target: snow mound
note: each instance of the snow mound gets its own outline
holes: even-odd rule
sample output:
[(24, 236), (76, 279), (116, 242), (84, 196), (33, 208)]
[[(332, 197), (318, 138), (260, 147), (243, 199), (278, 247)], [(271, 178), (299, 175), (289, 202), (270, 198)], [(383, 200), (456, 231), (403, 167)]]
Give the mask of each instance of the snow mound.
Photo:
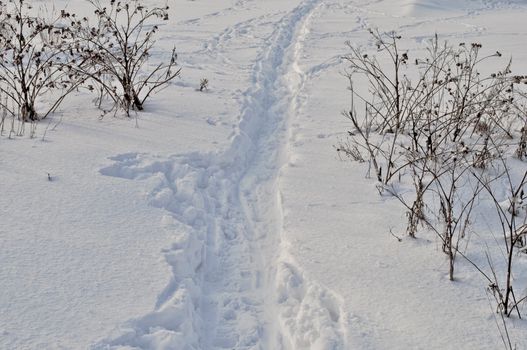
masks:
[(399, 15), (403, 16), (418, 17), (443, 17), (458, 16), (481, 7), (482, 3), (478, 1), (462, 0), (402, 0), (400, 6)]
[(503, 1), (497, 0), (402, 0), (393, 11), (396, 16), (411, 17), (436, 17), (447, 18), (464, 16), (473, 14), (477, 11), (484, 10), (492, 10), (508, 8), (527, 5), (527, 0), (507, 0)]
[(177, 158), (161, 159), (138, 153), (129, 153), (110, 158), (116, 163), (99, 170), (103, 175), (143, 181), (148, 191), (144, 194), (151, 206), (166, 210), (166, 215), (162, 218), (161, 227), (173, 233), (174, 242), (170, 248), (164, 250), (164, 257), (173, 272), (170, 282), (158, 297), (155, 310), (137, 319), (131, 320), (111, 337), (95, 345), (92, 349), (115, 349), (125, 347), (145, 349), (173, 349), (178, 348), (187, 350), (199, 348), (199, 330), (202, 326), (200, 313), (201, 289), (203, 277), (201, 268), (204, 262), (207, 227), (211, 220), (209, 207), (206, 203), (207, 199), (213, 201), (213, 194), (208, 193), (206, 182), (214, 179), (207, 179), (206, 172), (207, 164), (203, 166), (193, 163), (191, 158), (183, 160), (178, 164)]

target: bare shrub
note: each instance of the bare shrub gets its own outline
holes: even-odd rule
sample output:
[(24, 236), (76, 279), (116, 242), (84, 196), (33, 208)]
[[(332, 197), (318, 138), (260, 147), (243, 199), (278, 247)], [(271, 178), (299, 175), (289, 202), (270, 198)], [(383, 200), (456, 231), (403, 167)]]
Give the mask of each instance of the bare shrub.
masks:
[(208, 89), (209, 84), (209, 80), (206, 78), (202, 78), (200, 81), (200, 85), (199, 90), (200, 92), (207, 91)]
[[(57, 108), (68, 94), (72, 92), (83, 80), (73, 67), (79, 59), (71, 49), (71, 44), (75, 37), (75, 33), (69, 23), (70, 14), (64, 11), (49, 20), (43, 17), (37, 9), (33, 9), (30, 2), (22, 0), (0, 1), (0, 108), (3, 114), (2, 120), (5, 121), (5, 114), (17, 118), (23, 123), (29, 121), (36, 121), (45, 118)], [(52, 101), (42, 111), (37, 111), (37, 101), (44, 96)]]
[[(409, 51), (401, 49), (400, 38), (396, 33), (381, 34), (377, 31), (370, 31), (381, 59), (348, 43), (351, 53), (344, 58), (349, 65), (348, 76), (351, 99), (350, 110), (343, 113), (352, 123), (346, 140), (339, 141), (336, 150), (354, 160), (367, 160), (373, 168), (381, 189), (395, 196), (407, 210), (407, 235), (415, 237), (420, 223), (436, 234), (442, 242), (442, 249), (449, 259), (449, 279), (454, 280), (455, 260), (458, 254), (469, 260), (460, 250), (460, 242), (464, 240), (472, 224), (475, 204), (483, 193), (489, 194), (488, 182), (484, 182), (481, 175), (475, 181), (474, 174), (483, 174), (516, 147), (516, 155), (522, 159), (525, 155), (525, 96), (514, 86), (523, 82), (522, 77), (511, 76), (510, 61), (500, 70), (486, 76), (480, 72), (483, 63), (503, 56), (498, 52), (482, 55), (482, 45), (478, 43), (451, 45), (446, 42), (440, 43), (436, 35), (430, 42), (423, 57), (413, 57)], [(358, 78), (368, 84), (367, 95), (360, 95), (353, 85)], [(404, 187), (410, 182), (414, 193), (402, 193), (391, 184), (397, 180)], [(361, 114), (356, 111), (358, 105), (364, 110)], [(482, 268), (470, 261), (481, 273)], [(505, 313), (510, 313), (510, 305)]]
[[(409, 81), (403, 72), (408, 62), (408, 56), (406, 52), (400, 52), (398, 44), (399, 36), (394, 33), (383, 35), (374, 31), (369, 31), (377, 43), (378, 52), (389, 57), (390, 68), (383, 67), (375, 57), (368, 54), (348, 43), (351, 53), (343, 58), (349, 63), (348, 77), (351, 96), (351, 105), (349, 110), (342, 114), (353, 123), (352, 137), (354, 148), (365, 150), (374, 169), (376, 178), (382, 185), (387, 185), (390, 181), (401, 169), (399, 162), (401, 158), (401, 153), (399, 147), (399, 139), (407, 124), (408, 114), (403, 112), (408, 106), (411, 93), (408, 87)], [(354, 89), (353, 80), (355, 75), (361, 75), (365, 77), (370, 85), (372, 93), (371, 99), (362, 96)], [(337, 147), (340, 152), (349, 153), (353, 151), (345, 144), (341, 144)], [(359, 99), (364, 108), (364, 112), (357, 112), (354, 99)]]
[[(112, 1), (107, 5), (97, 0), (88, 0), (94, 6), (95, 22), (92, 26), (88, 20), (76, 23), (82, 40), (82, 55), (88, 64), (82, 67), (82, 72), (92, 80), (98, 87), (99, 92), (98, 105), (102, 106), (103, 101), (106, 97), (112, 104), (111, 110), (121, 109), (129, 116), (132, 110), (139, 111), (143, 110), (145, 101), (156, 91), (166, 86), (169, 82), (180, 74), (180, 70), (177, 66), (177, 55), (174, 47), (171, 52), (168, 61), (160, 63), (152, 67), (147, 67), (155, 42), (154, 38), (159, 29), (159, 23), (168, 20), (168, 7), (154, 7), (150, 9), (137, 0), (123, 2), (117, 1)], [(94, 85), (89, 85), (90, 90), (95, 90)]]
[[(501, 157), (502, 172), (491, 181), (488, 176), (474, 172), (474, 176), (481, 184), (490, 198), (493, 205), (498, 222), (504, 244), (505, 252), (502, 256), (506, 267), (503, 271), (496, 270), (494, 261), (490, 253), (486, 253), (488, 266), (491, 270), (488, 289), (496, 300), (498, 311), (509, 318), (515, 310), (519, 318), (521, 318), (519, 304), (527, 299), (527, 295), (517, 297), (518, 292), (514, 282), (514, 263), (518, 253), (525, 249), (526, 226), (527, 214), (525, 210), (525, 188), (527, 184), (527, 169), (519, 179), (514, 177), (508, 165), (505, 157)], [(504, 192), (508, 195), (505, 199), (501, 197)]]

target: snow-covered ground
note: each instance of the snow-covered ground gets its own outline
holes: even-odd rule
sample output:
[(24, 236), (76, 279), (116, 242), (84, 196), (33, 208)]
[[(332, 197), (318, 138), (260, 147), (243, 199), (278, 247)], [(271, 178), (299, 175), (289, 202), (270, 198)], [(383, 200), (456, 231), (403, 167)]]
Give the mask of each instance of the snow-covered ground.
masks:
[[(493, 307), (489, 305), (485, 283), (469, 264), (459, 261), (457, 282), (448, 281), (447, 262), (434, 236), (398, 241), (390, 232), (403, 236), (406, 219), (398, 201), (379, 196), (363, 165), (341, 161), (333, 147), (351, 126), (339, 113), (348, 107), (349, 95), (342, 57), (348, 51), (345, 41), (370, 48), (373, 44), (366, 29), (398, 30), (408, 48), (420, 49), (434, 33), (454, 43), (480, 41), (487, 50), (513, 56), (513, 70), (519, 74), (527, 73), (527, 1), (471, 0), (348, 0), (170, 0), (170, 20), (161, 27), (154, 59), (165, 57), (176, 44), (183, 76), (153, 98), (136, 120), (107, 116), (101, 119), (88, 94), (81, 92), (69, 98), (54, 117), (39, 124), (36, 137), (0, 138), (0, 349), (315, 349), (497, 349), (503, 347)], [(523, 320), (510, 320), (507, 326), (516, 349), (527, 348), (527, 326)], [(56, 1), (76, 11), (88, 11), (84, 0)], [(210, 80), (209, 90), (202, 93), (197, 90), (201, 77)]]

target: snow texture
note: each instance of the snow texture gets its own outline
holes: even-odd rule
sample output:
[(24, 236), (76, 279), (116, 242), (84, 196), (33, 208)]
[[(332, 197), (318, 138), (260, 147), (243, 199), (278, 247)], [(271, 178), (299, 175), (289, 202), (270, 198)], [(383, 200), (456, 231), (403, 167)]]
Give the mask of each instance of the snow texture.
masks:
[[(445, 261), (433, 236), (399, 242), (389, 232), (402, 232), (406, 220), (398, 203), (379, 196), (364, 166), (340, 161), (333, 147), (349, 126), (339, 113), (348, 107), (349, 98), (343, 73), (347, 39), (366, 48), (374, 47), (366, 29), (398, 30), (404, 37), (404, 45), (417, 50), (435, 33), (451, 41), (483, 41), (485, 46), (514, 56), (515, 70), (527, 69), (525, 16), (527, 3), (523, 1), (348, 0), (226, 0), (208, 1), (173, 0), (170, 22), (161, 26), (153, 62), (167, 57), (166, 52), (176, 43), (183, 76), (157, 95), (136, 120), (107, 116), (101, 120), (87, 93), (78, 92), (50, 120), (39, 123), (36, 139), (0, 137), (0, 283), (0, 348), (5, 349), (281, 349), (287, 350), (396, 349), (496, 349), (502, 346), (493, 310), (489, 306), (484, 284), (470, 266), (459, 263), (459, 283), (447, 282)], [(518, 349), (527, 347), (524, 320), (511, 321), (509, 332)], [(84, 1), (56, 1), (76, 11), (90, 11)], [(210, 80), (210, 89), (202, 93), (197, 91), (201, 77)]]

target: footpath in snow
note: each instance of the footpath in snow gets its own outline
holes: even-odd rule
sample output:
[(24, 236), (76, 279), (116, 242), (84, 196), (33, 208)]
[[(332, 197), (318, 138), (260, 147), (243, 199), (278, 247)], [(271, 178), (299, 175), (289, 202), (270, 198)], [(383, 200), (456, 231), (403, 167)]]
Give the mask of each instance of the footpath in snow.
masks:
[(130, 328), (116, 338), (101, 342), (96, 348), (128, 346), (143, 348), (190, 349), (299, 349), (342, 349), (345, 340), (340, 323), (341, 318), (339, 300), (329, 292), (307, 280), (289, 255), (282, 234), (282, 214), (278, 180), (280, 169), (284, 165), (289, 119), (297, 110), (297, 95), (302, 86), (304, 77), (297, 63), (308, 28), (310, 18), (320, 2), (311, 0), (302, 2), (273, 24), (274, 30), (265, 41), (265, 50), (259, 53), (253, 68), (251, 87), (245, 92), (239, 126), (233, 135), (231, 145), (224, 151), (173, 156), (168, 159), (156, 159), (144, 154), (124, 154), (113, 158), (114, 164), (101, 170), (103, 175), (146, 181), (152, 189), (148, 194), (150, 204), (168, 211), (161, 224), (173, 228), (178, 238), (171, 248), (165, 251), (165, 259), (172, 268), (173, 277), (157, 302), (155, 311), (128, 323)]
[[(527, 73), (524, 20), (527, 15), (527, 2), (520, 0), (403, 0), (213, 0), (174, 0), (170, 7), (170, 20), (160, 27), (158, 46), (152, 52), (153, 59), (162, 59), (175, 43), (183, 76), (157, 95), (136, 120), (108, 117), (101, 120), (88, 95), (80, 92), (71, 98), (47, 124), (39, 124), (36, 139), (0, 137), (0, 345), (0, 349), (75, 349), (258, 350), (499, 349), (502, 345), (493, 310), (489, 306), (485, 286), (469, 266), (459, 263), (457, 283), (447, 281), (444, 258), (436, 238), (422, 234), (417, 240), (394, 238), (403, 232), (406, 218), (398, 202), (379, 196), (365, 166), (340, 160), (333, 146), (346, 135), (351, 125), (339, 114), (350, 106), (342, 56), (347, 54), (346, 40), (373, 53), (376, 48), (366, 29), (397, 30), (408, 49), (421, 50), (434, 33), (451, 42), (483, 42), (483, 47), (513, 55), (514, 72)], [(519, 350), (527, 347), (524, 321), (513, 320), (508, 331)], [(87, 2), (56, 0), (83, 12)], [(209, 91), (197, 92), (202, 77), (211, 81)]]

